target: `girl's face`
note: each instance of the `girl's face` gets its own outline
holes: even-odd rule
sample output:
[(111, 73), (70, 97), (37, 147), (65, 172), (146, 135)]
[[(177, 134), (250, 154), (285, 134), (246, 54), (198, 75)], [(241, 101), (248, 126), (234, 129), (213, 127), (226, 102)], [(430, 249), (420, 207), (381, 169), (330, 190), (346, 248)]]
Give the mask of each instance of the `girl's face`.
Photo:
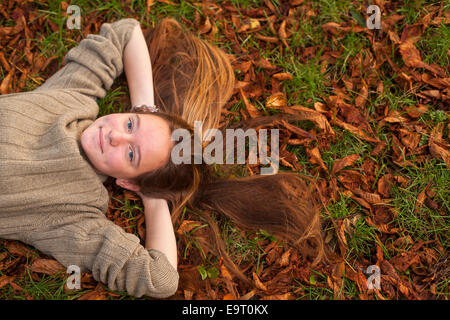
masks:
[(171, 133), (168, 123), (160, 117), (149, 114), (121, 113), (114, 113), (98, 118), (87, 128), (82, 132), (81, 139), (81, 145), (90, 162), (100, 174), (109, 176), (120, 179), (132, 179), (143, 173), (162, 167), (169, 159), (173, 141), (171, 141)]

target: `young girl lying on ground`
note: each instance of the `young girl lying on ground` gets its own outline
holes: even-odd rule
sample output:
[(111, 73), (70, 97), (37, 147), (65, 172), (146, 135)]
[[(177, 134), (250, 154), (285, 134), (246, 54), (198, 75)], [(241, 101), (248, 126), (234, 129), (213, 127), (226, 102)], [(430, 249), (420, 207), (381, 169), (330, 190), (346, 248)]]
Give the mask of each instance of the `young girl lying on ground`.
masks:
[[(186, 205), (200, 209), (213, 228), (218, 240), (220, 231), (206, 212), (215, 211), (231, 218), (243, 229), (263, 229), (292, 243), (306, 259), (312, 257), (314, 263), (319, 262), (324, 255), (317, 207), (305, 182), (296, 174), (281, 173), (269, 176), (256, 176), (229, 180), (217, 179), (207, 164), (175, 164), (171, 158), (171, 150), (178, 142), (171, 139), (172, 132), (181, 127), (192, 133), (194, 120), (203, 121), (203, 130), (218, 127), (222, 107), (233, 94), (234, 80), (233, 70), (225, 54), (218, 48), (186, 31), (173, 19), (165, 19), (144, 35), (137, 20), (125, 19), (113, 23), (103, 23), (99, 35), (89, 35), (66, 54), (64, 66), (41, 86), (33, 91), (0, 96), (0, 238), (22, 241), (53, 257), (65, 266), (76, 265), (83, 271), (91, 271), (95, 280), (108, 284), (109, 289), (123, 291), (138, 297), (145, 295), (162, 298), (172, 296), (178, 288), (177, 251), (173, 225)], [(119, 186), (136, 192), (142, 199), (145, 211), (146, 231), (145, 248), (135, 235), (128, 233), (105, 217), (109, 199), (108, 193), (103, 183), (107, 177), (113, 177)], [(132, 107), (130, 113), (114, 113), (98, 118), (97, 100), (104, 97), (114, 81), (124, 71), (127, 77)], [(233, 264), (224, 250), (224, 246), (218, 241), (220, 251), (224, 256), (226, 265), (242, 279), (247, 279)]]

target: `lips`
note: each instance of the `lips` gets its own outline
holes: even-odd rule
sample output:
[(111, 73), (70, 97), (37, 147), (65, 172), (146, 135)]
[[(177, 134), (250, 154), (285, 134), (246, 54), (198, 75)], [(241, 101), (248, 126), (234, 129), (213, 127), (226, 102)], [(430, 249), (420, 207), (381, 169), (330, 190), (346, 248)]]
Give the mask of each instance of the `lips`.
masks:
[(99, 133), (99, 146), (101, 150), (102, 154), (103, 152), (103, 140), (102, 129), (100, 126)]

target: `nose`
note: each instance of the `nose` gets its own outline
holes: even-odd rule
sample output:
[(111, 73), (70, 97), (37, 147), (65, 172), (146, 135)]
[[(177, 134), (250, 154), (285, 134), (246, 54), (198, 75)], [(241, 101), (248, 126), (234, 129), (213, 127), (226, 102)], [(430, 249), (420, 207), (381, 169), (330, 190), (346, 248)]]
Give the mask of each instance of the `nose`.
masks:
[(109, 140), (111, 145), (114, 146), (118, 146), (124, 143), (129, 143), (127, 134), (112, 130), (109, 134)]

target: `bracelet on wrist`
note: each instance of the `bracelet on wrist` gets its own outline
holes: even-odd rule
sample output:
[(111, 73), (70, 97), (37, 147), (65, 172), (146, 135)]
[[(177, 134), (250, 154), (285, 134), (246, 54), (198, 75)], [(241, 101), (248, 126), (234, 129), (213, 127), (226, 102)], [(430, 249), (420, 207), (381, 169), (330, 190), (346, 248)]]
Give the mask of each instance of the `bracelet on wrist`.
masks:
[(140, 105), (133, 106), (131, 109), (131, 111), (135, 111), (134, 110), (138, 111), (142, 111), (146, 110), (152, 112), (158, 112), (159, 110), (159, 108), (158, 108), (154, 105), (138, 104)]

